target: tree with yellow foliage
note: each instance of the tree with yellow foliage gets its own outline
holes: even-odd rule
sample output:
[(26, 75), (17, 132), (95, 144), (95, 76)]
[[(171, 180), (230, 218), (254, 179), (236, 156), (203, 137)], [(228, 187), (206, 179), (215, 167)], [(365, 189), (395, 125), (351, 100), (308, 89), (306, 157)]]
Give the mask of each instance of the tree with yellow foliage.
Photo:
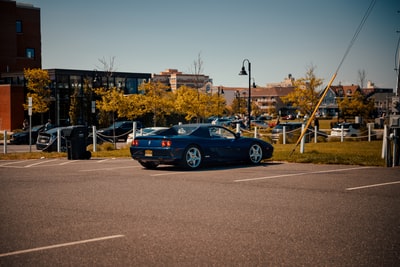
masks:
[(305, 77), (298, 79), (294, 81), (294, 87), (295, 87), (294, 91), (283, 97), (282, 96), (282, 101), (287, 104), (291, 104), (298, 111), (302, 114), (307, 115), (311, 115), (319, 100), (320, 93), (318, 89), (322, 84), (324, 80), (317, 78), (314, 72), (316, 67), (310, 66), (306, 73)]
[(153, 125), (156, 126), (160, 124), (165, 124), (165, 116), (169, 115), (173, 112), (174, 108), (174, 96), (170, 91), (168, 86), (160, 82), (155, 82), (149, 81), (151, 82), (143, 83), (139, 86), (139, 90), (144, 93), (144, 103), (140, 104), (144, 106), (144, 113), (148, 114), (152, 114), (153, 118)]
[[(95, 88), (94, 91), (96, 95), (100, 97), (100, 99), (96, 100), (96, 108), (98, 108), (101, 112), (105, 112), (111, 114), (112, 114), (112, 118), (114, 119), (115, 114), (119, 117), (121, 117), (121, 113), (119, 111), (122, 109), (119, 107), (123, 106), (126, 101), (123, 92), (116, 87), (114, 87), (107, 89), (103, 87), (99, 87), (101, 88)], [(105, 125), (109, 124), (109, 120), (107, 122), (105, 117), (101, 117), (99, 122), (101, 125)]]
[[(43, 124), (43, 114), (49, 110), (51, 90), (48, 87), (51, 81), (49, 77), (48, 71), (37, 68), (38, 69), (24, 69), (24, 77), (26, 81), (26, 85), (28, 90), (27, 98), (32, 97), (32, 113), (41, 113), (42, 117), (41, 119)], [(23, 106), (25, 110), (28, 110), (28, 104), (24, 104)]]
[(338, 99), (338, 107), (340, 112), (340, 116), (344, 119), (351, 117), (359, 116), (365, 119), (368, 118), (374, 109), (374, 103), (372, 99), (366, 99), (366, 97), (358, 90), (357, 90), (350, 96), (347, 95), (341, 99)]
[(186, 120), (189, 121), (200, 118), (201, 114), (200, 110), (205, 108), (201, 107), (200, 93), (196, 89), (186, 86), (180, 86), (175, 92), (175, 109), (177, 113), (184, 115)]

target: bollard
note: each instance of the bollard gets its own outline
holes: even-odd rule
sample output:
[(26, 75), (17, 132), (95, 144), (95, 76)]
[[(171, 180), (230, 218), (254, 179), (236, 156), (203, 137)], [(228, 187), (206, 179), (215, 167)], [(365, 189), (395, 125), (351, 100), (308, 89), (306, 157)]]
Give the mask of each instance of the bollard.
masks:
[(7, 154), (7, 132), (5, 129), (4, 134), (4, 140), (3, 153), (6, 154)]
[(57, 152), (60, 153), (61, 151), (61, 130), (59, 127), (57, 130)]
[(341, 128), (341, 142), (345, 141), (344, 140), (344, 126), (342, 123)]
[(283, 136), (283, 144), (286, 144), (286, 126), (283, 126), (282, 132)]
[(236, 133), (240, 133), (240, 125), (238, 122), (236, 125)]
[(94, 124), (92, 128), (93, 144), (93, 152), (96, 152), (97, 150), (97, 140), (96, 127)]
[(386, 154), (387, 142), (387, 137), (388, 129), (387, 125), (384, 125), (383, 140), (382, 145), (382, 149), (381, 158), (384, 159), (385, 159)]
[(257, 138), (257, 127), (255, 127), (254, 130), (254, 138)]
[(371, 142), (371, 125), (372, 124), (368, 123), (368, 142)]
[(318, 128), (316, 125), (314, 128), (314, 143), (317, 143), (318, 133), (317, 135)]
[[(305, 135), (304, 134), (301, 140), (300, 147), (300, 153), (303, 154), (304, 152), (305, 139)], [(305, 131), (304, 130), (305, 125), (303, 124), (302, 123), (302, 128), (301, 132)]]

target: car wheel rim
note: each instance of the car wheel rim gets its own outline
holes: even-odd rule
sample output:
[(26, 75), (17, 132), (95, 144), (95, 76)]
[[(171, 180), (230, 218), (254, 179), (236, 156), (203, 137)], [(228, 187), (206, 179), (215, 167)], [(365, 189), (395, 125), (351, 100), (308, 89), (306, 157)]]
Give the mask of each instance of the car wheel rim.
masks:
[(250, 161), (253, 163), (259, 163), (261, 161), (262, 157), (262, 151), (261, 147), (257, 144), (253, 144), (255, 145), (252, 145), (249, 151)]
[(199, 166), (201, 162), (201, 154), (198, 148), (193, 147), (189, 149), (186, 154), (186, 161), (188, 166), (192, 168), (195, 168)]

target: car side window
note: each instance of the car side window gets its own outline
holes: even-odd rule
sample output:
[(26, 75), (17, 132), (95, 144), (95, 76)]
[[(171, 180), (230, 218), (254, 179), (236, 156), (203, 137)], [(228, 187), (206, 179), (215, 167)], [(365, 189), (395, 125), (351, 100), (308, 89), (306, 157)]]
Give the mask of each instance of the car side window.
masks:
[(210, 127), (209, 130), (211, 138), (219, 138), (234, 139), (235, 137), (233, 133), (223, 128), (215, 127)]

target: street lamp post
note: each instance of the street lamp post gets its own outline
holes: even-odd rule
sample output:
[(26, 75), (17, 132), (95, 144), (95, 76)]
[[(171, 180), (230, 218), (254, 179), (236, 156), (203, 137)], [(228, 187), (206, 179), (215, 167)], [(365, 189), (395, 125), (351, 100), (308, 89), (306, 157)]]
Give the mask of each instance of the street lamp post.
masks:
[[(244, 59), (242, 63), (242, 68), (240, 72), (239, 71), (239, 75), (248, 75), (249, 79), (248, 80), (248, 107), (247, 105), (248, 111), (248, 121), (249, 125), (248, 125), (250, 128), (251, 112), (251, 63), (248, 59)], [(247, 74), (244, 63), (247, 62), (248, 64), (248, 71), (249, 73)]]

